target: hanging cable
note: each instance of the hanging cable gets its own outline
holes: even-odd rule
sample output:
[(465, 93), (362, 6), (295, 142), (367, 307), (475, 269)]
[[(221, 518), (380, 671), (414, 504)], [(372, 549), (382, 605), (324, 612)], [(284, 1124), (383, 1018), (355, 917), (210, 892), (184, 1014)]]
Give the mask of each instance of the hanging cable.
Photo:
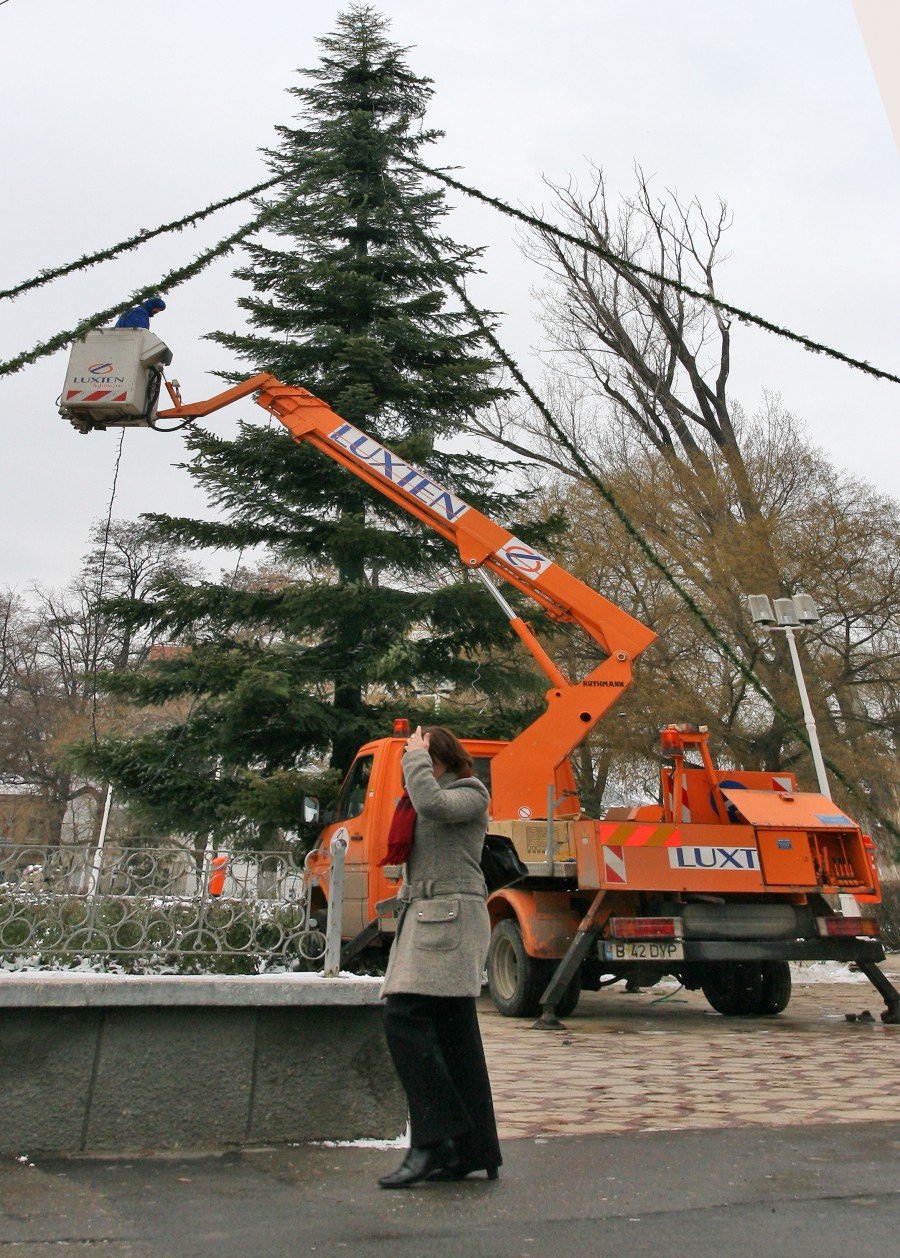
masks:
[(117, 489), (117, 483), (122, 457), (125, 429), (123, 428), (120, 435), (107, 514), (104, 531), (98, 587), (96, 597), (96, 607), (91, 664), (92, 688), (91, 721), (93, 742), (96, 749), (99, 743), (97, 729), (97, 705), (98, 699), (97, 678), (100, 644), (100, 607), (102, 603), (106, 566), (114, 505)]
[(167, 427), (161, 427), (156, 421), (148, 421), (148, 427), (153, 431), (164, 434), (167, 434), (181, 431), (192, 424), (196, 423), (196, 417), (189, 417), (178, 424)]
[[(171, 762), (187, 732), (204, 689), (207, 673), (206, 669), (202, 668), (186, 715), (171, 743), (168, 753), (156, 770), (141, 786), (145, 791), (155, 784)], [(251, 527), (248, 521), (245, 525), (236, 563), (227, 587), (229, 592), (233, 592), (247, 545), (247, 536)], [(270, 412), (266, 430), (271, 430), (274, 417)]]

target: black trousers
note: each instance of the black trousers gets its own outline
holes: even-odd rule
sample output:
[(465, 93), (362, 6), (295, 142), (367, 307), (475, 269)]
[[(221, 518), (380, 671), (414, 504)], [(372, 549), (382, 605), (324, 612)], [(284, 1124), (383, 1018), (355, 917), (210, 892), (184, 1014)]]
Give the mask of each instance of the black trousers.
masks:
[(476, 1170), (502, 1164), (490, 1086), (477, 1017), (474, 998), (399, 994), (386, 997), (385, 1027), (389, 1049), (408, 1100), (412, 1145), (420, 1148), (452, 1137), (463, 1165)]

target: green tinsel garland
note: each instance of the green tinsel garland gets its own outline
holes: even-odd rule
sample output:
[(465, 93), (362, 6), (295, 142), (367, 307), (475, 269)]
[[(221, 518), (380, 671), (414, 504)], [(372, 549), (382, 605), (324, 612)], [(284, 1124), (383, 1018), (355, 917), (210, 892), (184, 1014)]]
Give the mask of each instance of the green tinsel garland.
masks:
[(153, 229), (144, 230), (108, 248), (80, 258), (72, 262), (59, 267), (42, 271), (36, 276), (9, 289), (0, 291), (0, 300), (14, 298), (63, 276), (113, 258), (157, 236), (182, 229), (187, 226), (196, 224), (221, 209), (244, 200), (282, 181), (283, 176), (279, 175), (269, 180), (214, 203), (203, 209), (171, 222), (162, 224)]
[(801, 345), (810, 352), (821, 353), (854, 368), (878, 378), (900, 384), (900, 376), (879, 368), (775, 324), (761, 317), (723, 301), (710, 293), (695, 289), (680, 281), (644, 267), (597, 244), (569, 233), (537, 217), (517, 209), (498, 199), (483, 193), (454, 179), (445, 173), (427, 166), (405, 156), (402, 160), (422, 173), (433, 176), (451, 187), (485, 203), (545, 234), (551, 235), (592, 253), (610, 263), (674, 289), (728, 314), (749, 325), (756, 326)]
[[(744, 662), (718, 630), (690, 593), (672, 572), (618, 501), (614, 493), (584, 458), (549, 409), (527, 381), (516, 362), (503, 347), (470, 300), (462, 286), (451, 279), (451, 284), (468, 315), (534, 406), (538, 409), (559, 443), (567, 452), (577, 468), (606, 502), (653, 567), (659, 572), (726, 657), (792, 733), (809, 748), (809, 735), (778, 702), (751, 668)], [(900, 839), (900, 831), (890, 820), (873, 809), (870, 801), (863, 798), (859, 789), (830, 758), (825, 757), (825, 764), (851, 794), (863, 800), (864, 806), (895, 839)], [(415, 225), (410, 223), (420, 242), (435, 260), (439, 256), (433, 245)]]
[(73, 329), (62, 332), (7, 361), (0, 364), (0, 376), (13, 374), (23, 367), (55, 352), (69, 343), (80, 338), (87, 332), (109, 321), (115, 314), (142, 300), (149, 293), (160, 291), (167, 292), (195, 276), (217, 258), (227, 253), (236, 245), (271, 221), (283, 208), (284, 202), (276, 202), (251, 221), (227, 236), (185, 266), (173, 270), (152, 283), (135, 290), (130, 296), (114, 306), (95, 313), (80, 321)]

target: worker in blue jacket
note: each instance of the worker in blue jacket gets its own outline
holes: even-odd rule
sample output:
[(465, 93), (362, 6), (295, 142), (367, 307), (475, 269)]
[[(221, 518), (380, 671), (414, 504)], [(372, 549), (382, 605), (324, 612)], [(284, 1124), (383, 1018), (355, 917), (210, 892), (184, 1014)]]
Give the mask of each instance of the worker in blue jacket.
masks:
[(114, 325), (117, 328), (149, 329), (150, 323), (150, 318), (158, 312), (166, 309), (166, 302), (160, 296), (153, 296), (122, 314)]

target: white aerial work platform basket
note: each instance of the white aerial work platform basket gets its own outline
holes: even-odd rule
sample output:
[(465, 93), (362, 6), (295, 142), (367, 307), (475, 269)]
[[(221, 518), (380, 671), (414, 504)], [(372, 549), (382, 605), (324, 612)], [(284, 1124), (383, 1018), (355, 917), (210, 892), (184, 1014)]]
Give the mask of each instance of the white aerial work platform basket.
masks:
[(60, 399), (60, 414), (82, 432), (114, 426), (153, 426), (164, 366), (172, 362), (172, 353), (162, 341), (148, 330), (128, 328), (110, 328), (92, 331), (72, 345), (65, 383)]

